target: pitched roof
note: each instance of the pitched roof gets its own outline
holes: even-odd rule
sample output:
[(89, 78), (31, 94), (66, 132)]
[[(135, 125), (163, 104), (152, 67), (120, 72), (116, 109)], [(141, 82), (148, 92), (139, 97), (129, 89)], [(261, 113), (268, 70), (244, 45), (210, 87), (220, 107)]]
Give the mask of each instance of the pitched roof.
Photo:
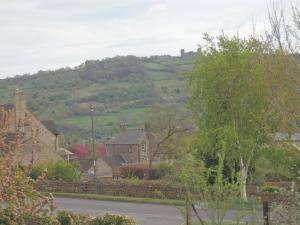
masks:
[(81, 171), (84, 172), (88, 171), (93, 165), (93, 162), (94, 160), (90, 158), (86, 158), (88, 159), (78, 159), (80, 166)]
[(0, 107), (1, 109), (3, 106), (4, 110), (11, 110), (15, 107), (14, 106), (13, 104), (1, 104)]
[(58, 132), (55, 125), (54, 121), (50, 120), (43, 120), (45, 121), (41, 121), (41, 122), (49, 131), (55, 135), (59, 134), (58, 133)]
[(276, 133), (275, 137), (277, 141), (285, 141), (300, 142), (300, 133), (294, 133), (290, 135), (286, 134), (287, 133), (283, 133), (277, 132), (279, 133)]
[(109, 156), (105, 156), (101, 159), (104, 161), (110, 166), (113, 168), (117, 168), (121, 166), (126, 163), (126, 160), (121, 155), (117, 154), (118, 155)]
[(145, 139), (145, 132), (142, 130), (127, 130), (117, 136), (106, 142), (106, 144), (124, 145), (139, 144)]

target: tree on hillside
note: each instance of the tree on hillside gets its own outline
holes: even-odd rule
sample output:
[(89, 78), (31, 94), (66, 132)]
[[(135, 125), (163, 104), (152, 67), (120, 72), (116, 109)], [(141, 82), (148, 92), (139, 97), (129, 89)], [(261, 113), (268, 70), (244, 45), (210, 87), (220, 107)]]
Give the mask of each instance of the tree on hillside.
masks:
[(288, 59), (288, 55), (283, 51), (276, 49), (253, 37), (243, 40), (237, 37), (229, 38), (224, 35), (217, 37), (216, 41), (207, 35), (205, 35), (207, 46), (198, 60), (191, 75), (192, 108), (199, 127), (199, 132), (197, 139), (198, 156), (208, 152), (216, 157), (225, 142), (226, 161), (233, 166), (237, 163), (239, 168), (242, 185), (241, 195), (246, 201), (246, 183), (251, 165), (256, 156), (257, 152), (275, 143), (274, 138), (276, 132), (293, 132), (299, 111), (299, 94), (296, 89), (292, 74), (294, 68)]

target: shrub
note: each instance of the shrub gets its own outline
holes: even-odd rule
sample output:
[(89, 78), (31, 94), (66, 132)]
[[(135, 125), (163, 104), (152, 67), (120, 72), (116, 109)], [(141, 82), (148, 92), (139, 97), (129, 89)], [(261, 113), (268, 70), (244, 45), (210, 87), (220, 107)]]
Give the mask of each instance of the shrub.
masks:
[(30, 172), (30, 177), (35, 180), (39, 177), (42, 176), (44, 169), (45, 171), (45, 166), (41, 164), (37, 164), (35, 165), (34, 165)]
[(262, 192), (275, 193), (280, 193), (282, 191), (279, 187), (273, 186), (266, 186), (262, 187)]
[[(134, 165), (122, 166), (120, 169), (121, 176), (125, 178), (133, 178), (144, 179), (147, 177), (149, 170), (149, 169), (148, 165), (144, 164), (138, 164)], [(159, 179), (158, 166), (152, 166), (152, 169), (151, 167), (149, 175), (148, 179), (155, 180), (155, 179)]]
[(158, 171), (158, 175), (159, 179), (161, 179), (173, 173), (174, 169), (174, 166), (172, 164), (168, 163), (161, 163), (160, 165), (159, 163)]
[(72, 222), (72, 216), (70, 212), (68, 211), (62, 210), (63, 211), (59, 211), (57, 214), (57, 219), (60, 223), (60, 225), (73, 225), (71, 224)]
[(81, 176), (80, 167), (78, 164), (70, 163), (63, 160), (59, 160), (61, 161), (52, 162), (48, 163), (47, 167), (48, 173), (48, 179), (51, 180), (58, 180), (71, 181), (75, 181), (80, 180)]
[(161, 179), (166, 176), (172, 173), (173, 167), (171, 164), (167, 163), (162, 163), (158, 165), (154, 165), (151, 167), (149, 177), (147, 177), (149, 169), (149, 166), (146, 164), (141, 164), (122, 166), (120, 169), (121, 176), (125, 178), (134, 178), (143, 179), (147, 178), (151, 180), (154, 180)]
[(131, 219), (125, 216), (120, 215), (116, 215), (106, 214), (102, 217), (98, 217), (92, 220), (91, 225), (137, 225), (134, 220)]
[(90, 222), (90, 218), (88, 216), (82, 215), (76, 215), (71, 212), (63, 210), (57, 213), (57, 220), (59, 221), (60, 225), (88, 225)]

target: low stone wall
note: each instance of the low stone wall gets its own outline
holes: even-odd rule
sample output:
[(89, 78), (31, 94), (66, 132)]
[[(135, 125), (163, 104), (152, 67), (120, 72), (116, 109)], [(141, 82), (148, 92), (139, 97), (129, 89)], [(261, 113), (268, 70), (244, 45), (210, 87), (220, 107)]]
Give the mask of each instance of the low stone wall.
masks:
[[(97, 184), (97, 192), (98, 194), (118, 196), (140, 197), (143, 198), (159, 198), (178, 199), (182, 199), (182, 193), (179, 187), (174, 187), (160, 181), (133, 181), (123, 180), (105, 179), (101, 179)], [(79, 193), (95, 193), (94, 188), (93, 182), (89, 181), (68, 182), (64, 181), (55, 181), (45, 180), (47, 181), (42, 181), (36, 184), (36, 188), (40, 191), (49, 192), (56, 192)], [(258, 186), (254, 185), (247, 185), (247, 194), (255, 196), (260, 196), (260, 192)], [(277, 182), (276, 184), (281, 187), (285, 185), (288, 186), (286, 182)], [(268, 185), (275, 185), (275, 182), (271, 183), (268, 183)]]
[[(118, 196), (140, 197), (145, 198), (161, 198), (176, 199), (180, 199), (181, 194), (180, 188), (172, 187), (168, 185), (161, 182), (153, 181), (138, 181), (138, 182), (122, 180), (110, 180), (106, 179), (97, 183), (97, 193), (100, 194)], [(81, 182), (83, 181), (76, 182), (54, 181), (43, 181), (35, 185), (39, 191), (50, 192), (58, 192), (81, 193), (94, 193), (94, 186), (92, 182)]]

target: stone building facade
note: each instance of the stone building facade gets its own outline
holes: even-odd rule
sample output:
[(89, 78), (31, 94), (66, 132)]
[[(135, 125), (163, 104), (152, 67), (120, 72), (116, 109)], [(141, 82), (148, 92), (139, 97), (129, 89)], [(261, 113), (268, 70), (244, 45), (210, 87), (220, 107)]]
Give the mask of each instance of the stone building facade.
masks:
[(106, 153), (107, 157), (118, 159), (120, 166), (123, 164), (132, 164), (148, 162), (150, 154), (149, 149), (149, 143), (148, 139), (147, 134), (144, 130), (131, 130), (121, 129), (121, 133), (117, 136), (113, 138), (105, 143), (106, 149)]
[(16, 160), (20, 161), (21, 164), (28, 164), (31, 162), (42, 161), (57, 160), (62, 159), (57, 151), (59, 147), (58, 144), (58, 133), (55, 128), (54, 122), (50, 120), (44, 121), (40, 121), (37, 117), (27, 110), (26, 105), (25, 95), (22, 90), (16, 89), (14, 93), (14, 104), (4, 104), (0, 105), (0, 110), (6, 114), (4, 115), (8, 118), (8, 122), (10, 125), (8, 133), (13, 134), (17, 132), (23, 133), (23, 139), (24, 141), (19, 149), (16, 150), (15, 155)]

